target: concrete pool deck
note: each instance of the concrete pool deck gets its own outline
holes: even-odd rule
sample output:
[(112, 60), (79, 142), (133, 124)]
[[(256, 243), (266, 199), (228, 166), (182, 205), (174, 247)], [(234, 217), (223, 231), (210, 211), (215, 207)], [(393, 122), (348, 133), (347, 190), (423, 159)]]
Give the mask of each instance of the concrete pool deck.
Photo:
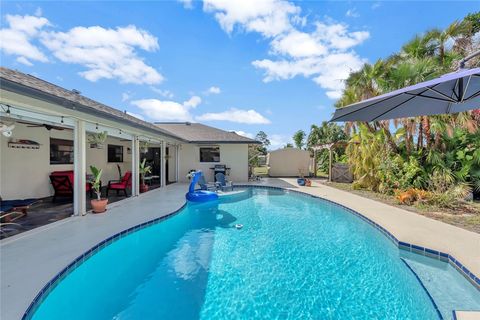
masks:
[[(31, 302), (47, 282), (78, 256), (108, 237), (136, 225), (168, 214), (180, 208), (185, 202), (184, 195), (188, 187), (186, 184), (173, 184), (163, 188), (154, 190), (143, 195), (113, 204), (105, 214), (95, 215), (91, 214), (81, 217), (71, 217), (0, 241), (0, 316), (1, 320), (20, 319)], [(248, 183), (254, 185), (265, 185), (282, 187), (307, 193), (336, 202), (355, 210), (379, 224), (388, 230), (400, 240), (448, 253), (454, 256), (478, 276), (480, 272), (480, 234), (475, 233), (372, 200), (314, 182), (312, 187), (298, 187), (295, 179), (265, 179), (261, 182)], [(457, 319), (462, 320), (462, 315), (458, 314)], [(473, 314), (479, 318), (480, 313)]]

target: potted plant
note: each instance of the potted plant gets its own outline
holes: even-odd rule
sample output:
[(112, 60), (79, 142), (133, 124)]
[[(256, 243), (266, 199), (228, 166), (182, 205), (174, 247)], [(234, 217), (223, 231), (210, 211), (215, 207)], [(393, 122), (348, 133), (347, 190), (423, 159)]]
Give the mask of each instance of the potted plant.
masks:
[(91, 182), (92, 184), (92, 188), (97, 196), (97, 199), (91, 199), (91, 204), (94, 213), (101, 213), (106, 211), (106, 207), (108, 202), (108, 198), (101, 198), (101, 181), (100, 181), (102, 173), (102, 169), (99, 169), (93, 166), (89, 166), (93, 176), (93, 178)]
[(146, 166), (146, 157), (140, 164), (139, 168), (140, 178), (140, 192), (142, 193), (148, 191), (148, 187), (145, 183), (145, 175), (149, 173), (151, 173), (151, 168), (150, 166)]
[(106, 131), (99, 133), (90, 133), (87, 138), (88, 142), (89, 143), (91, 148), (103, 149), (103, 144), (107, 138), (108, 135)]
[(145, 141), (140, 141), (139, 148), (140, 148), (140, 152), (142, 153), (146, 153), (148, 152), (149, 142)]

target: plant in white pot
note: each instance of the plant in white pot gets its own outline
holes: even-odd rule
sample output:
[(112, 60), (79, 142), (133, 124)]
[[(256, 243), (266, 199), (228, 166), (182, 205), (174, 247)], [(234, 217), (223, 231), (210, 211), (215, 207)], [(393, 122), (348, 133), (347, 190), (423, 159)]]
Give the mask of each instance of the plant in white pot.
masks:
[(148, 187), (145, 183), (145, 175), (151, 173), (151, 166), (146, 166), (146, 158), (144, 158), (142, 162), (141, 162), (139, 166), (140, 180), (140, 192), (142, 193), (148, 191)]
[(104, 132), (96, 133), (92, 133), (88, 134), (87, 140), (90, 145), (91, 148), (103, 149), (103, 143), (106, 141), (108, 134), (105, 130)]
[(92, 207), (94, 213), (101, 213), (106, 211), (106, 207), (108, 203), (108, 199), (106, 198), (101, 198), (101, 183), (102, 169), (99, 169), (93, 166), (89, 166), (92, 173), (93, 178), (91, 182), (92, 186), (92, 188), (97, 196), (97, 199), (91, 199), (91, 203)]

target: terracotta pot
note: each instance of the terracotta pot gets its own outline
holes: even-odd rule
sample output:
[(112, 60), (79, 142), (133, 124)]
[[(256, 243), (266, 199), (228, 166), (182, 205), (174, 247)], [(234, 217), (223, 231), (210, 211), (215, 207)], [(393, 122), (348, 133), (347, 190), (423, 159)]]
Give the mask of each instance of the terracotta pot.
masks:
[(148, 185), (144, 184), (141, 184), (140, 187), (140, 192), (143, 193), (148, 191), (149, 189)]
[(107, 198), (103, 198), (99, 200), (97, 199), (92, 199), (91, 201), (91, 205), (94, 213), (102, 213), (106, 211), (106, 207), (108, 203), (108, 199)]
[(311, 185), (311, 180), (307, 179), (305, 179), (305, 186), (310, 187)]

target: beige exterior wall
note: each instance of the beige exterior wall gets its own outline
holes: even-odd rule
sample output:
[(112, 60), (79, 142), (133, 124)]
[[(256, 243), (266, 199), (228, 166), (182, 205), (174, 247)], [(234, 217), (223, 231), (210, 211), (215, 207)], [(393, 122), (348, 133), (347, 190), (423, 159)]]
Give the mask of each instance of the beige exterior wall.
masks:
[[(27, 127), (27, 125), (16, 123), (14, 128), (12, 137), (7, 138), (0, 134), (1, 143), (0, 156), (0, 194), (3, 199), (32, 198), (38, 198), (47, 197), (53, 195), (53, 189), (50, 184), (49, 174), (54, 171), (73, 170), (73, 164), (50, 165), (50, 138), (55, 138), (69, 140), (73, 140), (73, 131), (66, 129), (61, 131), (53, 129), (49, 131), (42, 127)], [(123, 173), (131, 169), (131, 154), (128, 154), (127, 148), (131, 148), (131, 142), (112, 137), (108, 137), (104, 144), (104, 149), (91, 148), (87, 143), (86, 151), (87, 173), (90, 173), (90, 164), (103, 169), (102, 182), (105, 186), (108, 181), (118, 179), (118, 174), (117, 163), (108, 163), (107, 148), (108, 144), (122, 145), (124, 150), (124, 162), (119, 164)], [(40, 144), (40, 149), (26, 149), (8, 148), (8, 142), (12, 139), (24, 139), (36, 141)]]
[(244, 182), (248, 181), (248, 144), (223, 144), (215, 145), (220, 147), (220, 162), (216, 163), (200, 163), (200, 153), (199, 148), (203, 145), (189, 144), (182, 144), (179, 153), (179, 182), (186, 182), (189, 180), (185, 177), (191, 169), (202, 170), (205, 176), (207, 181), (214, 181), (213, 170), (209, 169), (216, 164), (224, 164), (231, 169), (228, 179), (237, 182)]
[(269, 176), (276, 177), (288, 177), (299, 176), (301, 170), (305, 176), (309, 175), (310, 157), (310, 151), (302, 150), (294, 148), (284, 148), (269, 153), (267, 159), (267, 164), (269, 167)]

